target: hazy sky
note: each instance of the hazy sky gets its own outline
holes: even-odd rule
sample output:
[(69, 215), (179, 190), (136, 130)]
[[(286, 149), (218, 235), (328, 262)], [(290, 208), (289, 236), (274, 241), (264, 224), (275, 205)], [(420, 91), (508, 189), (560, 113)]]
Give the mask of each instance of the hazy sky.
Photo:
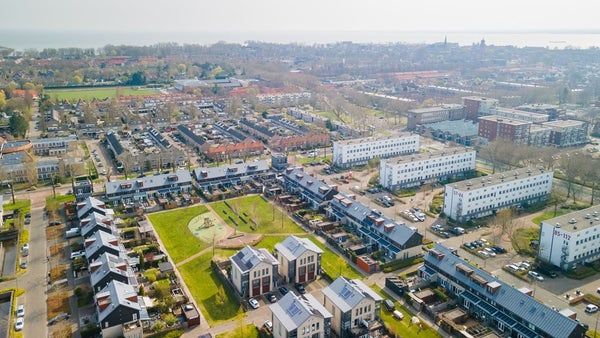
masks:
[(597, 0), (375, 0), (146, 0), (7, 0), (1, 6), (3, 14), (0, 23), (0, 29), (62, 30), (79, 31), (85, 30), (190, 31), (271, 31), (294, 30), (386, 30), (445, 31), (468, 30), (473, 31), (522, 30), (600, 30), (599, 12), (600, 4)]

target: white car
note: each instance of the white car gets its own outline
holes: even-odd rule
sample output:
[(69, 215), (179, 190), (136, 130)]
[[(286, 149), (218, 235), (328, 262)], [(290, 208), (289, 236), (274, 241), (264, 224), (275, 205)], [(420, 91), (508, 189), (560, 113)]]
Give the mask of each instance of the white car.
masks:
[(488, 253), (491, 257), (496, 257), (496, 253), (490, 248), (485, 248), (484, 251)]
[(272, 331), (273, 327), (273, 325), (271, 321), (268, 320), (264, 322), (264, 326), (269, 330)]
[(538, 273), (534, 271), (529, 271), (528, 274), (531, 278), (536, 279), (538, 281), (544, 281), (544, 278)]
[(479, 254), (487, 258), (488, 257), (490, 256), (489, 253), (483, 250), (478, 251)]
[(250, 306), (254, 309), (260, 308), (258, 307), (260, 306), (257, 300), (253, 298), (250, 298), (248, 302)]
[(597, 312), (599, 308), (596, 305), (592, 304), (588, 304), (585, 308), (585, 312), (588, 313), (593, 313)]
[(25, 313), (25, 308), (23, 304), (17, 307), (17, 309), (16, 313), (18, 318), (23, 317), (24, 317)]
[(21, 331), (23, 329), (24, 325), (24, 318), (22, 317), (20, 317), (16, 319), (15, 324), (15, 331)]
[(76, 252), (72, 252), (70, 257), (72, 258), (70, 259), (74, 259), (78, 257), (83, 257), (85, 254), (85, 252), (81, 251), (74, 251)]

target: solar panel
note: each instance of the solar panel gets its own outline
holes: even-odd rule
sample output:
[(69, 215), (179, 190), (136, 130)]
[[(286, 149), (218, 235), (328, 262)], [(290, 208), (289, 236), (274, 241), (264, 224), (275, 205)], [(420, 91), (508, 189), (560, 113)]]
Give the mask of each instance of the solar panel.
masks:
[(352, 296), (353, 292), (345, 285), (341, 291), (340, 292), (340, 297), (344, 299), (346, 299)]
[(288, 308), (287, 310), (288, 314), (292, 317), (301, 313), (301, 309), (298, 306), (295, 300)]

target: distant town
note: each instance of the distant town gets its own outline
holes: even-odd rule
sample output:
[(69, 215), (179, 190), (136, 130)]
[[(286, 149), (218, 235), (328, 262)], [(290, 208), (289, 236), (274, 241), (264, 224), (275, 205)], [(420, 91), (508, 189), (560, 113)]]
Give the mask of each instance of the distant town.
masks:
[(75, 48), (28, 50), (0, 49), (0, 337), (212, 337), (216, 338), (269, 337), (453, 337), (480, 338), (597, 337), (600, 298), (600, 50), (494, 47), (482, 40), (465, 47), (442, 38), (435, 44), (366, 44), (347, 42), (309, 45), (254, 42), (195, 45), (106, 46), (98, 49)]

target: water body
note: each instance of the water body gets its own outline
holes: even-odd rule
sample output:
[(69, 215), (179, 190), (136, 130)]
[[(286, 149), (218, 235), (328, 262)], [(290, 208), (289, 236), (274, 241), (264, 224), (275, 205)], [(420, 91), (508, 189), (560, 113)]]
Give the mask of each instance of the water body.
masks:
[(278, 43), (299, 43), (303, 44), (324, 43), (347, 41), (366, 43), (427, 43), (442, 42), (446, 36), (449, 42), (456, 43), (462, 45), (471, 45), (484, 39), (488, 45), (504, 46), (558, 48), (583, 48), (600, 47), (600, 32), (596, 31), (588, 32), (418, 32), (396, 31), (259, 31), (239, 32), (235, 31), (213, 32), (125, 32), (103, 31), (56, 31), (46, 30), (42, 31), (0, 30), (0, 45), (20, 50), (28, 49), (59, 48), (67, 47), (96, 48), (109, 44), (146, 45), (162, 42), (212, 44), (221, 41), (236, 43), (242, 43), (248, 41), (260, 41)]

